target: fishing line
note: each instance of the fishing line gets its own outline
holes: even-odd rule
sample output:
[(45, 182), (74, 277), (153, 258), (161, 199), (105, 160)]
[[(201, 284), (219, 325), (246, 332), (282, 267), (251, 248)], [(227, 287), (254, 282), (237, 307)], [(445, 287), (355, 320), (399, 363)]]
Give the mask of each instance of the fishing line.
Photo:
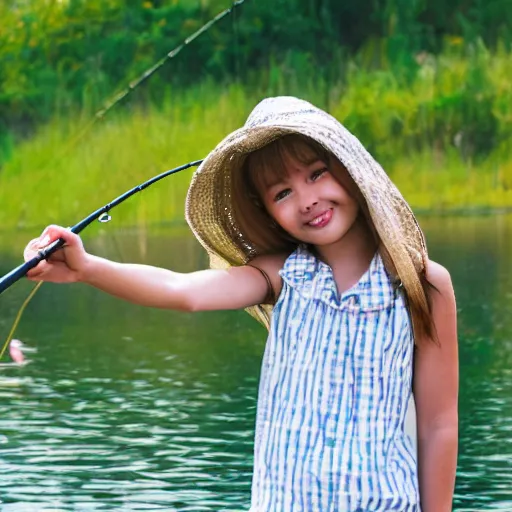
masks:
[[(233, 0), (231, 7), (225, 9), (212, 18), (138, 77), (130, 82), (127, 87), (119, 92), (106, 102), (103, 108), (97, 111), (92, 118), (64, 147), (52, 162), (59, 162), (97, 122), (101, 120), (118, 104), (140, 85), (147, 80), (169, 60), (173, 59), (188, 45), (222, 19), (232, 13), (238, 7), (243, 4), (246, 0)], [(111, 220), (108, 211), (135, 193), (169, 175), (193, 166), (199, 165), (202, 161), (196, 161), (163, 173), (134, 188), (93, 213), (71, 228), (73, 232), (78, 233), (93, 221), (97, 219), (101, 222), (107, 222)], [(13, 270), (0, 279), (0, 294), (22, 277), (42, 260), (47, 258), (64, 245), (64, 241), (61, 238), (39, 252), (38, 256)], [(0, 359), (2, 358), (7, 348), (21, 319), (23, 313), (29, 303), (43, 283), (39, 281), (25, 300), (18, 312), (12, 327), (0, 352)]]
[(42, 285), (44, 281), (40, 281), (31, 291), (23, 303), (18, 312), (12, 326), (10, 331), (0, 351), (0, 360), (1, 360), (14, 334), (24, 312), (27, 306)]

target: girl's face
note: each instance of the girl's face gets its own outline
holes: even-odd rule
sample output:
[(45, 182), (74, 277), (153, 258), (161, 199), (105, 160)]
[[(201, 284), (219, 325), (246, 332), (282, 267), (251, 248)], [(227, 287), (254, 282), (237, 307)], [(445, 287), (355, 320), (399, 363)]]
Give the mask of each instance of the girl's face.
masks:
[(359, 208), (356, 201), (332, 174), (333, 170), (339, 176), (345, 175), (347, 171), (333, 158), (329, 163), (316, 158), (310, 163), (302, 163), (287, 154), (284, 159), (286, 172), (272, 179), (267, 179), (257, 185), (258, 191), (268, 212), (285, 231), (299, 241), (320, 247), (330, 245), (340, 241), (353, 225), (358, 216)]

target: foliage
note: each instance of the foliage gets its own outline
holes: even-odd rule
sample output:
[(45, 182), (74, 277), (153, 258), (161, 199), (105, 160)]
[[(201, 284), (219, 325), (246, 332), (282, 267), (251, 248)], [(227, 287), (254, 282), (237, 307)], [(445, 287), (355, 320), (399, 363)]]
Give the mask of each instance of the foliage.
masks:
[[(349, 0), (248, 0), (233, 17), (216, 26), (186, 49), (186, 56), (175, 60), (152, 78), (149, 86), (140, 88), (134, 98), (137, 103), (147, 100), (158, 101), (163, 98), (169, 85), (188, 85), (211, 77), (220, 83), (236, 79), (250, 85), (254, 73), (274, 62), (283, 73), (303, 62), (331, 83), (337, 83), (345, 74), (348, 57), (361, 53), (368, 58), (365, 67), (400, 69), (402, 73), (414, 74), (417, 66), (416, 55), (422, 52), (436, 54), (443, 50), (447, 37), (469, 48), (480, 40), (493, 51), (500, 42), (510, 48), (512, 19), (512, 0), (453, 0)], [(98, 108), (104, 100), (153, 64), (219, 11), (229, 5), (229, 0), (19, 0), (5, 0), (0, 7), (0, 135), (12, 131), (19, 135), (27, 134), (37, 123), (73, 109), (90, 111)]]
[[(418, 55), (419, 66), (413, 76), (405, 77), (385, 70), (369, 71), (353, 63), (349, 70), (347, 78), (348, 86), (343, 96), (343, 108), (334, 108), (334, 113), (365, 140), (369, 147), (374, 149), (383, 161), (395, 161), (397, 153), (406, 154), (431, 149), (440, 153), (453, 147), (457, 149), (461, 158), (468, 162), (481, 160), (502, 144), (509, 143), (512, 132), (512, 111), (506, 106), (512, 98), (512, 88), (507, 77), (509, 68), (512, 64), (512, 55), (503, 51), (491, 54), (480, 44), (475, 44), (470, 55), (452, 47), (436, 58), (428, 54)], [(390, 138), (395, 141), (389, 145)]]

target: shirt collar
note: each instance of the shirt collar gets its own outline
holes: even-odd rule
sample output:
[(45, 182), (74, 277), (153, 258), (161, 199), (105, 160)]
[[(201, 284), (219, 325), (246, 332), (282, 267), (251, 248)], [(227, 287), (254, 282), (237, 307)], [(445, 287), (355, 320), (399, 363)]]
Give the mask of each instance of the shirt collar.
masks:
[(300, 245), (287, 259), (280, 273), (283, 280), (305, 298), (319, 300), (336, 309), (343, 309), (369, 311), (384, 309), (391, 306), (396, 296), (396, 290), (389, 278), (379, 253), (377, 251), (373, 258), (368, 269), (354, 286), (339, 296), (331, 267), (317, 258), (305, 245)]

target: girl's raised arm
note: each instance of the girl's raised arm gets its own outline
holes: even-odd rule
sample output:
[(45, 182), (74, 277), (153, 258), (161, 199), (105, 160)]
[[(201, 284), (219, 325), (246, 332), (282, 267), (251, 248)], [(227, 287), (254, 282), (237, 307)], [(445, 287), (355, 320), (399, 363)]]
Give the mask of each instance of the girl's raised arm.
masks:
[[(81, 239), (70, 231), (58, 226), (49, 226), (43, 233), (41, 237), (30, 242), (25, 250), (25, 259), (33, 258), (37, 250), (62, 237), (66, 243), (63, 249), (53, 254), (49, 261), (44, 261), (28, 273), (29, 278), (36, 281), (65, 282), (84, 282), (110, 294), (139, 305), (152, 307), (190, 311), (232, 309), (242, 308), (261, 303), (269, 296), (269, 285), (263, 273), (253, 266), (233, 267), (227, 270), (206, 270), (184, 274), (146, 265), (119, 263), (88, 254), (84, 249)], [(273, 286), (278, 282), (278, 262), (283, 259), (271, 257), (267, 260), (262, 256), (256, 265), (269, 275)]]

